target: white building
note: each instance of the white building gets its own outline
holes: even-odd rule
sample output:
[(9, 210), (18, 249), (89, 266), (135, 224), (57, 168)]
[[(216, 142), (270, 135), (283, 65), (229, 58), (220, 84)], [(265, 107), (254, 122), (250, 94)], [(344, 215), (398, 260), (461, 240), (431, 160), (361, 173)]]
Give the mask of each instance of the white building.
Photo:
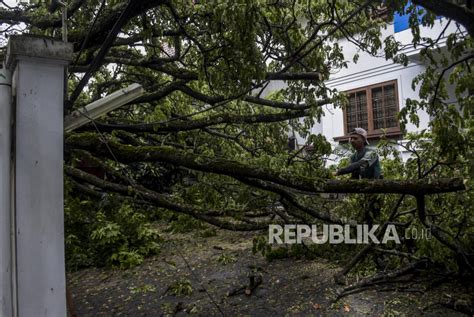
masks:
[[(344, 56), (349, 60), (347, 68), (343, 68), (331, 76), (326, 85), (330, 88), (349, 93), (349, 106), (344, 109), (330, 105), (324, 107), (324, 115), (319, 123), (312, 128), (311, 134), (323, 134), (326, 138), (335, 148), (349, 139), (348, 134), (354, 127), (361, 127), (367, 130), (369, 142), (375, 145), (383, 133), (382, 128), (386, 131), (386, 136), (403, 143), (403, 136), (397, 116), (398, 112), (404, 107), (407, 99), (418, 99), (418, 90), (412, 90), (412, 80), (419, 74), (425, 71), (426, 66), (419, 58), (420, 47), (415, 49), (411, 44), (412, 40), (411, 30), (408, 26), (408, 16), (396, 16), (382, 31), (382, 42), (387, 37), (393, 34), (395, 39), (408, 47), (400, 52), (406, 54), (410, 61), (406, 67), (383, 57), (375, 57), (361, 51), (355, 44), (343, 38), (339, 43), (343, 49)], [(446, 19), (441, 18), (436, 20), (433, 28), (421, 27), (421, 36), (437, 39), (448, 23)], [(416, 132), (428, 128), (429, 116), (425, 111), (418, 111), (419, 125), (408, 123), (406, 127), (406, 132)], [(444, 47), (448, 35), (456, 31), (455, 23), (451, 23), (438, 43), (439, 47)], [(297, 135), (297, 145), (303, 145), (305, 140)], [(360, 55), (356, 64), (351, 59), (355, 54)], [(404, 158), (408, 158), (408, 153), (403, 153), (403, 149), (399, 148)]]

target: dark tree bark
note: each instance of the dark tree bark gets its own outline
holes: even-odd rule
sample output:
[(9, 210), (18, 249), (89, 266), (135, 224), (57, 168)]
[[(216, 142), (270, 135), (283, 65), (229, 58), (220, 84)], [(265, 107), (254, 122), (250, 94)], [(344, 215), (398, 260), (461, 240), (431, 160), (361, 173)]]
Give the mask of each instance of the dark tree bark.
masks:
[[(413, 4), (420, 5), (438, 15), (443, 16), (458, 22), (465, 27), (471, 37), (474, 37), (474, 10), (473, 10), (467, 6), (459, 5), (450, 0), (439, 0), (435, 1), (429, 0), (413, 0)], [(470, 3), (470, 0), (466, 1)]]
[(289, 175), (261, 167), (246, 165), (232, 160), (206, 157), (164, 146), (144, 146), (136, 147), (122, 144), (109, 139), (106, 144), (95, 134), (86, 133), (81, 135), (77, 134), (71, 136), (66, 139), (67, 146), (86, 150), (124, 163), (139, 162), (164, 162), (204, 172), (214, 173), (238, 178), (242, 177), (255, 178), (300, 190), (315, 193), (395, 193), (413, 195), (422, 195), (448, 192), (463, 191), (465, 187), (462, 179), (410, 180), (334, 180), (314, 179)]

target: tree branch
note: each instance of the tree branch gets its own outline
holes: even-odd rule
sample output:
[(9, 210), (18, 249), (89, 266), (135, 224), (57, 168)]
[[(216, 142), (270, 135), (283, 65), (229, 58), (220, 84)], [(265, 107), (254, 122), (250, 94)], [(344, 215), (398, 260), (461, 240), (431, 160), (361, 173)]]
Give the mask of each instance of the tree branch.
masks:
[[(115, 130), (125, 130), (131, 132), (154, 132), (156, 133), (169, 132), (190, 131), (220, 124), (246, 124), (265, 123), (280, 122), (285, 120), (303, 117), (308, 115), (309, 111), (300, 110), (300, 111), (271, 114), (245, 115), (234, 115), (227, 113), (211, 116), (206, 118), (191, 120), (174, 121), (161, 123), (139, 124), (132, 125), (118, 124), (108, 124), (96, 122), (94, 123), (103, 132), (109, 132)], [(96, 127), (90, 127), (86, 130), (94, 130)]]
[(206, 157), (164, 146), (146, 146), (136, 147), (122, 144), (110, 139), (104, 143), (99, 136), (93, 133), (86, 133), (82, 134), (73, 134), (65, 140), (68, 147), (84, 149), (111, 158), (116, 158), (123, 163), (146, 161), (150, 162), (160, 161), (204, 172), (208, 172), (235, 177), (249, 177), (271, 182), (281, 185), (312, 193), (396, 193), (412, 195), (422, 195), (465, 190), (463, 180), (458, 178), (423, 180), (340, 180), (331, 180), (313, 179), (308, 177), (289, 175), (261, 167), (248, 165), (227, 159)]
[(413, 4), (419, 5), (431, 11), (437, 15), (441, 15), (454, 20), (458, 22), (464, 26), (472, 38), (474, 36), (474, 12), (472, 9), (468, 9), (467, 7), (455, 4), (453, 1), (443, 0), (432, 1), (430, 0), (413, 0)]
[[(128, 186), (112, 183), (98, 178), (92, 175), (69, 166), (65, 166), (65, 173), (74, 178), (86, 182), (103, 189), (116, 192), (126, 196), (134, 197), (138, 196), (143, 200), (148, 201), (157, 206), (181, 213), (189, 215), (195, 218), (224, 229), (236, 231), (251, 231), (262, 230), (268, 228), (268, 223), (260, 223), (247, 221), (246, 223), (235, 223), (221, 220), (206, 214), (209, 211), (196, 208), (192, 206), (174, 203), (164, 195), (144, 188), (140, 186)], [(224, 214), (223, 212), (215, 211), (210, 211), (211, 213), (218, 214)]]

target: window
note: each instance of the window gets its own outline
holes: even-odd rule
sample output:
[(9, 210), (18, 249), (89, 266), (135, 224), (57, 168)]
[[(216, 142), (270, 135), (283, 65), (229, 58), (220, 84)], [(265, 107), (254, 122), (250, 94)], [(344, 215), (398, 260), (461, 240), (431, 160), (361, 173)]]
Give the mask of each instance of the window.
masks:
[(347, 139), (348, 133), (357, 127), (363, 128), (368, 132), (368, 136), (378, 136), (382, 134), (382, 129), (385, 129), (388, 135), (400, 135), (400, 129), (397, 117), (398, 113), (398, 105), (397, 84), (396, 80), (394, 80), (350, 91), (347, 92), (349, 101), (348, 105), (344, 110), (344, 131), (345, 137), (335, 138), (338, 141), (343, 141)]

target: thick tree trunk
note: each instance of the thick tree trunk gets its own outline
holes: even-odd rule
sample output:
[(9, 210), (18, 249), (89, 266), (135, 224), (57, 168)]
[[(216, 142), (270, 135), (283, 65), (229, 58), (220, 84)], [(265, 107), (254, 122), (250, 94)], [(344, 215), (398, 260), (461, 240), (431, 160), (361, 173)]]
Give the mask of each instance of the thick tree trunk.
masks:
[(400, 180), (329, 180), (290, 175), (263, 167), (247, 165), (231, 160), (202, 156), (165, 146), (134, 146), (121, 144), (113, 140), (107, 140), (106, 144), (99, 136), (93, 133), (74, 134), (66, 139), (67, 147), (82, 149), (125, 163), (138, 162), (152, 162), (159, 161), (200, 171), (214, 173), (239, 178), (253, 178), (271, 182), (299, 190), (312, 193), (391, 193), (406, 194), (415, 196), (465, 190), (463, 180), (459, 178), (446, 179)]

